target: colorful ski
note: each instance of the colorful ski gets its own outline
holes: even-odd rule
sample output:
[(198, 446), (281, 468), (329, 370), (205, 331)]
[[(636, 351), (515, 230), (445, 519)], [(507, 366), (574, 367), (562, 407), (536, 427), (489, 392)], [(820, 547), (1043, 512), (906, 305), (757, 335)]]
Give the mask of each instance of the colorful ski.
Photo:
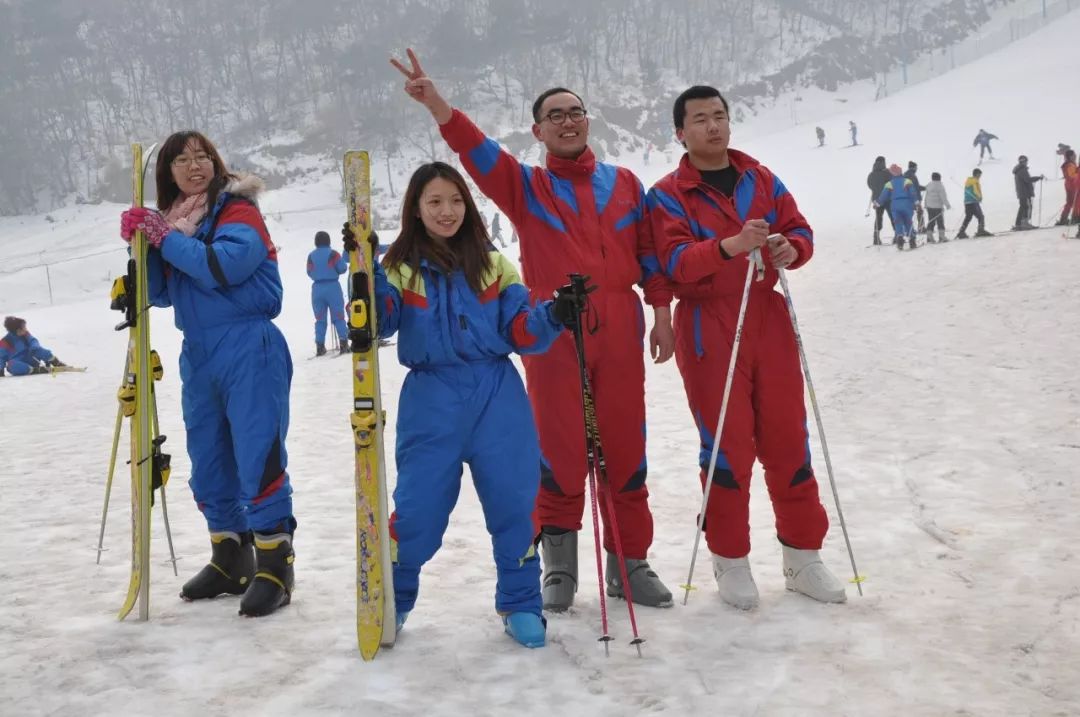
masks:
[[(132, 546), (131, 572), (127, 594), (118, 615), (122, 621), (139, 602), (139, 620), (144, 621), (149, 619), (149, 563), (152, 475), (154, 448), (152, 440), (152, 382), (149, 329), (149, 306), (146, 265), (148, 248), (143, 232), (137, 230), (131, 242), (131, 256), (128, 262), (128, 275), (132, 289), (125, 321), (117, 329), (129, 328), (129, 336), (126, 377), (119, 396), (124, 414), (131, 418), (131, 464)], [(133, 206), (142, 207), (145, 171), (156, 144), (144, 156), (141, 144), (133, 144)]]
[(385, 415), (382, 409), (378, 365), (377, 310), (374, 291), (373, 251), (369, 241), (371, 230), (370, 173), (369, 154), (365, 151), (350, 151), (345, 154), (343, 174), (350, 226), (357, 245), (349, 254), (349, 297), (350, 303), (349, 336), (352, 353), (353, 410), (350, 417), (355, 446), (355, 491), (357, 558), (356, 570), (357, 626), (358, 645), (364, 661), (373, 659), (381, 646), (393, 646), (396, 635), (395, 614), (383, 439)]

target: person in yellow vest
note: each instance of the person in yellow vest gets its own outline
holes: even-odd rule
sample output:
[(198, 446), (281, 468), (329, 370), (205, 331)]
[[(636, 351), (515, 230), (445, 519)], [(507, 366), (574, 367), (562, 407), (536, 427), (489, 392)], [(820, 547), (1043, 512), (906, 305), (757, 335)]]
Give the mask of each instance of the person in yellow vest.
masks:
[(978, 222), (978, 228), (975, 234), (976, 237), (994, 236), (984, 228), (985, 219), (981, 209), (982, 193), (980, 181), (982, 173), (981, 169), (975, 168), (965, 182), (964, 192), (965, 218), (955, 239), (964, 239), (969, 238), (965, 231), (973, 216)]

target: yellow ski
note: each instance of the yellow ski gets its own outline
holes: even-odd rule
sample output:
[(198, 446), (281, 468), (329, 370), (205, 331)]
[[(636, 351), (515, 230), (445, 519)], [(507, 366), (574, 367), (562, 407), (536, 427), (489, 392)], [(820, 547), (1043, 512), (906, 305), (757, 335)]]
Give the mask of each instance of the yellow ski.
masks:
[(376, 259), (369, 238), (371, 234), (370, 165), (367, 151), (350, 151), (345, 154), (343, 175), (350, 225), (358, 247), (349, 252), (349, 300), (350, 304), (349, 333), (352, 355), (353, 410), (350, 416), (355, 446), (355, 492), (357, 559), (356, 569), (357, 631), (359, 649), (364, 660), (373, 660), (380, 647), (394, 645), (396, 630), (383, 439), (385, 415), (382, 409), (378, 367), (378, 345), (373, 263)]
[[(139, 620), (144, 621), (149, 619), (149, 562), (153, 448), (151, 417), (152, 412), (151, 391), (152, 382), (149, 331), (149, 306), (146, 267), (148, 247), (143, 232), (137, 231), (132, 240), (128, 269), (133, 291), (125, 321), (117, 329), (129, 328), (129, 336), (126, 378), (118, 396), (124, 414), (131, 419), (131, 481), (132, 561), (128, 591), (118, 616), (122, 621), (139, 602)], [(146, 164), (141, 144), (132, 144), (132, 157), (133, 206), (143, 207), (143, 187), (146, 168), (156, 144), (146, 154)]]

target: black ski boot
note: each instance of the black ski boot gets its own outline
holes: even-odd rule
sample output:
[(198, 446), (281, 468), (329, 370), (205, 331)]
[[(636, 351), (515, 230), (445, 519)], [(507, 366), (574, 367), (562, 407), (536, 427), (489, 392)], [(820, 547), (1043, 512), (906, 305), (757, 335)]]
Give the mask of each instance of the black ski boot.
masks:
[(252, 544), (252, 534), (248, 532), (241, 535), (233, 532), (211, 533), (212, 551), (210, 562), (194, 577), (185, 583), (180, 594), (181, 598), (187, 601), (213, 598), (223, 594), (242, 595), (248, 589), (255, 571), (255, 562)]
[(316, 345), (316, 356), (324, 356), (327, 352), (325, 345), (325, 343), (317, 342)]
[(59, 360), (57, 357), (53, 356), (54, 357), (45, 362), (47, 366), (54, 367), (67, 367), (67, 364)]
[(879, 231), (874, 230), (873, 245), (878, 246), (882, 244)]
[(893, 241), (894, 244), (898, 250), (902, 250), (904, 247), (904, 241), (902, 236), (896, 236)]
[(254, 617), (265, 616), (290, 603), (294, 582), (293, 562), (295, 558), (291, 543), (292, 537), (289, 533), (263, 534), (256, 533), (255, 540), (257, 571), (251, 584), (241, 601), (239, 614)]
[(975, 234), (976, 237), (991, 237), (995, 235), (993, 233), (989, 232), (982, 228), (980, 228)]
[(916, 239), (915, 235), (910, 235), (908, 245), (909, 250), (915, 249), (917, 245), (916, 243)]
[(966, 232), (962, 230), (956, 235), (955, 239), (968, 239), (969, 237), (966, 233)]
[(345, 339), (341, 339), (340, 342), (339, 356), (347, 354), (351, 351), (349, 342), (347, 338)]

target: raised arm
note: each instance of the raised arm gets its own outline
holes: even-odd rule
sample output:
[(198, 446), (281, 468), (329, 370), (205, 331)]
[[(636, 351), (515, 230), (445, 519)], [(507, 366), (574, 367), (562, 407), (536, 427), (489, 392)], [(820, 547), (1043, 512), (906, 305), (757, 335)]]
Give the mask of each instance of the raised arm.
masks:
[(392, 57), (390, 62), (405, 78), (404, 91), (413, 99), (427, 108), (438, 124), (443, 138), (454, 152), (458, 154), (462, 164), (484, 194), (488, 197), (507, 215), (511, 222), (520, 222), (526, 211), (525, 188), (526, 172), (513, 155), (505, 151), (492, 139), (488, 137), (461, 111), (453, 109), (441, 95), (432, 79), (427, 76), (414, 52), (407, 48), (410, 68)]

